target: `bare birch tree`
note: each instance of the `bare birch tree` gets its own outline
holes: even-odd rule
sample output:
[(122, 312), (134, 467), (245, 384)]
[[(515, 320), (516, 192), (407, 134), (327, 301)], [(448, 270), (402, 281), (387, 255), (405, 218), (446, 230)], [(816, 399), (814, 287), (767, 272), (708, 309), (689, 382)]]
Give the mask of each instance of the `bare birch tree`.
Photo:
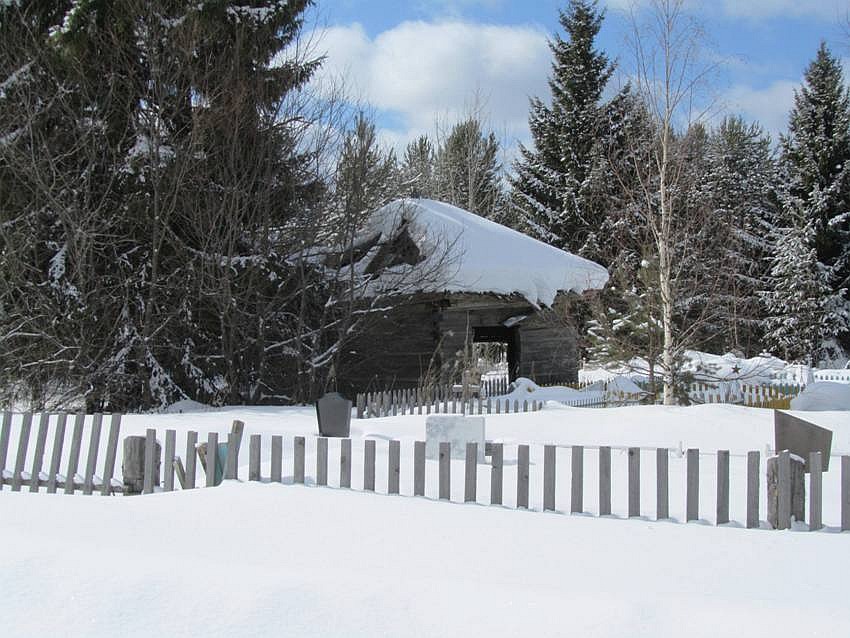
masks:
[(675, 404), (676, 372), (678, 363), (699, 318), (692, 318), (690, 327), (677, 326), (676, 314), (681, 295), (695, 294), (696, 290), (683, 290), (685, 257), (693, 252), (686, 247), (698, 235), (699, 219), (685, 205), (683, 195), (688, 177), (688, 141), (678, 131), (688, 131), (705, 119), (711, 104), (706, 95), (707, 82), (715, 66), (704, 62), (701, 53), (703, 30), (686, 14), (684, 0), (652, 0), (647, 9), (640, 11), (634, 6), (631, 12), (632, 26), (629, 41), (634, 63), (633, 76), (636, 91), (642, 98), (653, 124), (648, 149), (650, 160), (647, 166), (635, 168), (639, 186), (635, 194), (641, 201), (641, 219), (648, 229), (656, 257), (662, 333), (661, 362), (663, 370), (663, 395), (665, 404)]

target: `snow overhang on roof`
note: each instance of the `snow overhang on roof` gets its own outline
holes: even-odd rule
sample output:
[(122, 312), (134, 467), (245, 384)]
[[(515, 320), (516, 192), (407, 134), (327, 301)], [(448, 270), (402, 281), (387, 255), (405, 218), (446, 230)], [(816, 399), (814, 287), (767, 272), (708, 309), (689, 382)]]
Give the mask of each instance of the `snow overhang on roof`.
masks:
[(387, 267), (381, 269), (380, 279), (409, 276), (414, 268), (428, 275), (418, 289), (422, 291), (435, 291), (520, 295), (536, 306), (551, 306), (558, 292), (572, 291), (578, 293), (603, 287), (608, 279), (608, 271), (599, 264), (556, 248), (519, 232), (449, 204), (425, 199), (400, 199), (392, 202), (374, 212), (367, 221), (362, 237), (373, 238), (380, 232), (382, 246), (399, 240), (400, 233), (405, 233), (406, 259), (385, 262)]

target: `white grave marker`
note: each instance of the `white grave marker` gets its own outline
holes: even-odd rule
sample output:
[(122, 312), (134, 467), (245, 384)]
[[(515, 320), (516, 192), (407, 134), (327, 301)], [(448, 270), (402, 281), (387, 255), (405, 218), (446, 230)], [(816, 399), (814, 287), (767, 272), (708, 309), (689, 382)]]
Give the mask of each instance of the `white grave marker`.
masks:
[(439, 442), (447, 442), (451, 443), (451, 458), (456, 459), (466, 459), (466, 442), (477, 442), (478, 463), (484, 463), (485, 437), (485, 418), (481, 416), (439, 415), (431, 415), (426, 418), (426, 457), (436, 461), (439, 457)]

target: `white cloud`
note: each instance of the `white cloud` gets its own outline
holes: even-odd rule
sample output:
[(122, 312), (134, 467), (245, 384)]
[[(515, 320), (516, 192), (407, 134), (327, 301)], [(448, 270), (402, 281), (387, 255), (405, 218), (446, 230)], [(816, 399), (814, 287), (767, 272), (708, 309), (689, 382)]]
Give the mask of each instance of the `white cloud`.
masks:
[(793, 105), (794, 95), (794, 90), (799, 87), (799, 82), (787, 80), (779, 80), (762, 89), (757, 89), (744, 85), (735, 85), (725, 94), (724, 99), (729, 112), (743, 115), (746, 119), (757, 120), (768, 133), (776, 140), (779, 133), (786, 130), (789, 112)]
[(453, 121), (469, 112), (478, 96), (493, 128), (511, 136), (527, 137), (528, 96), (548, 96), (547, 78), (551, 61), (546, 32), (526, 26), (496, 26), (459, 21), (429, 22), (403, 22), (371, 39), (360, 24), (330, 28), (323, 35), (318, 49), (327, 51), (327, 59), (321, 72), (323, 78), (343, 77), (356, 94), (381, 111), (391, 113), (400, 123), (384, 137), (397, 143), (433, 128), (437, 121)]

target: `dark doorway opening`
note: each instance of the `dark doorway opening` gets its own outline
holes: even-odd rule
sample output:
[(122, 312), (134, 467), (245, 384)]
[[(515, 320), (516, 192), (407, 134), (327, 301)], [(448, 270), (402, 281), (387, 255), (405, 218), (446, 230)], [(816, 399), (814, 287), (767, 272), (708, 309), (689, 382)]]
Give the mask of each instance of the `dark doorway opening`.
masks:
[(473, 343), (499, 344), (502, 345), (506, 353), (508, 376), (509, 381), (514, 381), (519, 375), (519, 337), (517, 327), (491, 326), (473, 327)]

